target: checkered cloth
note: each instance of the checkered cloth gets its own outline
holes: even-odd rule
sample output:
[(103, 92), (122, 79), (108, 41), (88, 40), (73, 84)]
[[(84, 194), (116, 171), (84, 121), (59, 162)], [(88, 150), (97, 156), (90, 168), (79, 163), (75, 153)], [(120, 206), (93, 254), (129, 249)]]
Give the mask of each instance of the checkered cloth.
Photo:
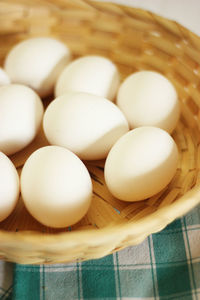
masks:
[(162, 231), (149, 237), (140, 245), (128, 248), (122, 251), (98, 260), (92, 260), (81, 263), (33, 266), (29, 265), (14, 265), (14, 272), (13, 289), (10, 275), (12, 268), (12, 264), (5, 263), (1, 265), (1, 275), (0, 282), (2, 287), (1, 292), (1, 299), (26, 300), (72, 300), (76, 299), (89, 300), (109, 300), (113, 299), (130, 300), (148, 299), (157, 300), (161, 299), (196, 300), (200, 299), (200, 205), (186, 216), (175, 221)]

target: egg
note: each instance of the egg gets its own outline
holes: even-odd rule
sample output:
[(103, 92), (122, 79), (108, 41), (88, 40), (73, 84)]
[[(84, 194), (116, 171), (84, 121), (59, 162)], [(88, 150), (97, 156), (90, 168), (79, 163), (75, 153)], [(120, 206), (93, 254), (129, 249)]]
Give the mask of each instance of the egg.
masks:
[(144, 126), (155, 126), (165, 130), (171, 133), (176, 126), (179, 118), (180, 112), (180, 107), (177, 94), (175, 89), (171, 82), (165, 77), (158, 72), (148, 71), (141, 71), (133, 74), (128, 77), (121, 85), (118, 91), (117, 98), (117, 104), (123, 112), (127, 118), (132, 129), (137, 127)]
[(86, 93), (77, 93), (69, 92), (55, 99), (48, 107), (44, 115), (43, 124), (44, 132), (49, 143), (53, 145), (64, 146), (76, 154), (82, 159), (87, 160), (96, 160), (105, 158), (113, 145), (122, 135), (128, 131), (128, 124), (123, 114), (115, 104), (105, 98)]
[(50, 227), (60, 228), (72, 225), (79, 221), (87, 212), (91, 202), (92, 192), (92, 185), (90, 176), (85, 166), (77, 156), (70, 151), (64, 148), (56, 146), (46, 146), (35, 151), (26, 161), (21, 174), (21, 191), (23, 200), (26, 207), (30, 214), (41, 223)]
[(19, 178), (16, 169), (13, 164), (7, 156), (1, 152), (0, 153), (0, 221), (2, 221), (8, 217), (14, 209), (17, 203), (19, 196)]
[(27, 146), (34, 138), (37, 133), (42, 120), (43, 114), (43, 105), (40, 98), (33, 90), (28, 87), (22, 85), (14, 84), (2, 86), (0, 88), (0, 151), (4, 152), (7, 155), (11, 155)]
[(10, 80), (8, 76), (5, 71), (1, 68), (0, 69), (0, 86), (8, 84), (10, 84)]
[(166, 187), (172, 179), (176, 172), (178, 161), (178, 152), (176, 144), (170, 135), (165, 131), (157, 127), (146, 126), (137, 128), (130, 131), (119, 139), (108, 154), (105, 165), (105, 181), (110, 192), (118, 199), (126, 201), (139, 201), (150, 197), (156, 194)]
[(67, 65), (59, 77), (56, 84), (55, 92), (55, 96), (57, 97), (69, 91), (90, 93), (96, 95), (104, 97), (110, 100), (113, 100), (120, 82), (119, 73), (115, 65), (108, 59), (104, 57), (98, 56), (86, 56), (75, 60)]
[(67, 46), (60, 41), (53, 38), (47, 37), (35, 37), (23, 41), (14, 46), (10, 51), (7, 56), (5, 62), (5, 69), (10, 78), (13, 83), (18, 83), (26, 85), (34, 89), (41, 97), (45, 97), (53, 92), (53, 88), (58, 76), (63, 69), (70, 60), (70, 51)]

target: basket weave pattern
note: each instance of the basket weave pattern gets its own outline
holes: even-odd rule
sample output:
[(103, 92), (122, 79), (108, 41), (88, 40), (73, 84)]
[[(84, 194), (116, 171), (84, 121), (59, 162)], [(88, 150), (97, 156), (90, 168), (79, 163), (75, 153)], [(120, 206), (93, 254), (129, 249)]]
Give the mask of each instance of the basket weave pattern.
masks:
[[(131, 73), (138, 70), (154, 70), (162, 73), (171, 80), (177, 90), (181, 104), (181, 119), (173, 135), (179, 149), (180, 155), (179, 165), (175, 176), (170, 184), (161, 192), (155, 196), (143, 201), (132, 203), (123, 202), (116, 199), (109, 193), (105, 185), (103, 173), (104, 161), (86, 162), (92, 178), (94, 189), (93, 201), (88, 213), (79, 223), (71, 227), (60, 230), (48, 228), (40, 224), (29, 215), (20, 199), (16, 209), (10, 217), (0, 224), (0, 255), (2, 259), (22, 263), (55, 263), (98, 258), (128, 246), (138, 244), (150, 234), (159, 231), (176, 218), (186, 213), (200, 202), (200, 190), (198, 186), (200, 182), (200, 86), (200, 38), (178, 24), (146, 11), (108, 3), (79, 0), (48, 0), (44, 1), (34, 0), (2, 0), (0, 4), (0, 63), (3, 64), (5, 55), (14, 44), (26, 38), (36, 36), (50, 36), (60, 39), (68, 44), (72, 51), (74, 58), (89, 54), (99, 54), (109, 58), (118, 66), (122, 80)], [(35, 149), (48, 143), (41, 131), (35, 141), (24, 150), (11, 157), (19, 172), (29, 154)], [(46, 105), (50, 99), (45, 99)]]

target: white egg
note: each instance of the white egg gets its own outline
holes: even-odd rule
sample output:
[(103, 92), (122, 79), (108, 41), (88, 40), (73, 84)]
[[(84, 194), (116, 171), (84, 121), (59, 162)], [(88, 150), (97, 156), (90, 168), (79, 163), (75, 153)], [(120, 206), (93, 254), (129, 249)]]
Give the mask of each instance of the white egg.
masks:
[(113, 100), (115, 96), (120, 82), (119, 73), (115, 65), (108, 59), (104, 57), (98, 56), (86, 56), (75, 60), (68, 65), (63, 71), (59, 77), (56, 84), (55, 93), (56, 97), (57, 97), (69, 91), (90, 93), (96, 95), (104, 97), (110, 100)]
[(157, 72), (149, 71), (141, 71), (133, 74), (128, 77), (121, 85), (118, 92), (117, 99), (117, 104), (123, 112), (127, 118), (129, 122), (131, 128), (134, 128), (142, 126), (155, 126), (163, 129), (171, 133), (176, 126), (179, 118), (180, 112), (179, 102), (176, 91), (174, 87), (170, 81), (165, 77)]
[(10, 80), (8, 76), (5, 71), (1, 68), (0, 69), (0, 86), (10, 84)]
[(175, 174), (178, 162), (178, 152), (176, 144), (170, 135), (165, 131), (156, 127), (140, 127), (129, 132), (118, 140), (109, 153), (105, 165), (105, 179), (108, 188), (113, 195), (119, 199), (126, 201), (138, 201), (143, 200), (156, 194), (168, 185)]
[(128, 131), (128, 124), (124, 116), (117, 106), (110, 101), (102, 97), (97, 96), (85, 93), (67, 93), (57, 98), (49, 105), (44, 115), (43, 126), (46, 137), (50, 144), (66, 147), (76, 154), (82, 159), (89, 160), (101, 159), (105, 158), (113, 145), (122, 135)]
[(21, 177), (21, 192), (24, 203), (30, 214), (41, 223), (47, 226), (58, 228), (72, 225), (79, 221), (86, 213), (91, 203), (92, 191), (92, 185), (90, 176), (85, 166), (77, 156), (70, 151), (64, 148), (56, 146), (48, 146), (36, 150), (27, 160), (22, 170)]
[(22, 85), (14, 84), (2, 86), (0, 88), (0, 151), (4, 152), (7, 155), (11, 155), (27, 146), (34, 138), (36, 135), (42, 120), (43, 112), (43, 105), (39, 97), (33, 90), (28, 87)]
[(14, 209), (16, 205), (17, 201), (19, 197), (19, 178), (16, 169), (13, 164), (7, 156), (1, 152), (0, 153), (0, 221), (2, 221), (8, 217)]
[(5, 69), (10, 78), (13, 83), (18, 83), (30, 86), (32, 88), (42, 97), (46, 96), (53, 92), (53, 88), (58, 76), (63, 69), (70, 60), (70, 52), (67, 46), (58, 40), (48, 37), (35, 37), (23, 41), (14, 46), (8, 54), (5, 61)]

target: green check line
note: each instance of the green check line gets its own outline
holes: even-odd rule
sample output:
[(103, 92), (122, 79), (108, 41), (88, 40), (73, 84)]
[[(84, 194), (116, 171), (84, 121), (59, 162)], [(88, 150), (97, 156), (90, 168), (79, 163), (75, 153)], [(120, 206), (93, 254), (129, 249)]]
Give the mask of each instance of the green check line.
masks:
[[(168, 263), (162, 262), (155, 262), (157, 263), (151, 262), (151, 264), (146, 263), (140, 264), (119, 264), (118, 266), (119, 268), (124, 267), (135, 267), (133, 266), (140, 267), (147, 266), (151, 267), (151, 265), (156, 265), (154, 266), (161, 265), (166, 265), (173, 264), (171, 265), (178, 264), (183, 264), (187, 262), (187, 260), (179, 260), (181, 261), (166, 262)], [(109, 269), (114, 267), (111, 264), (105, 265), (94, 264), (91, 266), (82, 265), (82, 269), (91, 270), (95, 268), (100, 269)], [(45, 266), (45, 272), (50, 272), (50, 269), (63, 269), (63, 271), (66, 269), (72, 268), (74, 267), (74, 271), (77, 267), (77, 263), (75, 266), (75, 263), (73, 267), (72, 265), (58, 266), (60, 265), (54, 266)], [(37, 272), (38, 272), (38, 267), (32, 266), (32, 268), (28, 267), (25, 270), (24, 267), (20, 266), (20, 271)], [(191, 258), (191, 262), (198, 262), (199, 259), (200, 261), (200, 255), (199, 257)], [(3, 290), (3, 288), (0, 288), (1, 289)]]
[(16, 270), (19, 271), (32, 272), (36, 272), (37, 273), (39, 269), (38, 266), (34, 266), (34, 264), (32, 267), (28, 266), (27, 268), (23, 268), (25, 267), (20, 265), (16, 267)]
[(121, 292), (121, 287), (120, 278), (119, 267), (119, 263), (118, 252), (116, 252), (115, 256), (116, 254), (117, 268), (117, 273), (118, 279), (119, 293), (120, 300), (121, 300), (122, 297)]
[[(104, 269), (96, 270), (92, 268), (94, 262), (96, 264), (95, 260), (89, 260), (81, 263), (82, 268), (81, 269), (81, 296), (82, 296), (84, 300), (88, 299), (93, 300), (101, 299), (104, 300), (109, 300), (114, 299), (116, 300), (117, 297), (116, 292), (116, 275), (115, 264), (113, 259), (113, 255), (109, 255), (105, 257), (98, 260), (98, 263), (105, 266), (107, 264), (105, 263), (112, 264), (114, 268), (107, 270)], [(84, 266), (88, 266), (87, 265), (91, 266), (90, 270), (84, 269)]]
[[(169, 296), (160, 296), (160, 300), (162, 299), (163, 300), (183, 300), (185, 299), (181, 297), (186, 296), (192, 296), (192, 291), (188, 291), (188, 292), (179, 293), (173, 294)], [(197, 292), (198, 295), (200, 295), (200, 292)]]
[[(165, 266), (165, 265), (167, 266), (171, 264), (172, 265), (181, 265), (186, 263), (188, 261), (186, 260), (182, 260), (182, 261), (164, 262), (155, 262), (157, 263), (152, 262), (149, 264), (145, 263), (141, 264), (119, 264), (118, 267), (119, 269), (123, 267), (128, 269), (128, 267), (143, 267), (145, 266), (150, 268), (152, 266), (159, 266), (157, 265)], [(95, 265), (95, 264), (91, 266), (82, 266), (82, 269), (85, 270), (95, 270), (93, 269), (99, 270), (103, 269), (104, 270), (108, 269), (108, 270), (113, 268), (113, 265)], [(198, 258), (191, 259), (191, 261), (195, 261), (199, 259), (200, 259), (200, 257), (196, 257)], [(126, 270), (125, 268), (124, 270)], [(151, 257), (151, 254), (150, 255)]]
[(198, 227), (192, 228), (194, 227), (186, 229), (185, 228), (181, 229), (166, 229), (162, 231), (161, 231), (157, 234), (164, 235), (170, 235), (178, 233), (181, 233), (187, 231), (187, 232), (192, 231), (196, 231), (200, 230), (200, 227)]
[(194, 292), (196, 297), (196, 300), (198, 300), (196, 289), (197, 289), (195, 279), (194, 271), (192, 262), (192, 258), (190, 246), (188, 234), (187, 229), (185, 217), (182, 218), (184, 227), (185, 227), (186, 237), (188, 247), (189, 255), (189, 260), (188, 260), (190, 264), (192, 276), (192, 280), (194, 288)]
[(157, 299), (155, 284), (154, 270), (154, 266), (152, 258), (152, 252), (150, 240), (150, 237), (148, 237), (148, 243), (150, 256), (151, 266), (152, 279), (153, 283), (153, 291), (155, 299)]
[(77, 261), (76, 265), (77, 273), (77, 278), (78, 292), (78, 300), (80, 300), (80, 275), (79, 271), (80, 267), (79, 268), (79, 264)]
[[(155, 262), (157, 263), (151, 262), (151, 264), (146, 263), (140, 264), (118, 264), (118, 266), (119, 268), (124, 267), (135, 267), (133, 266), (140, 267), (147, 266), (151, 267), (151, 265), (156, 265), (154, 266), (161, 265), (166, 265), (173, 264), (171, 265), (178, 264), (183, 264), (187, 262), (187, 260), (179, 260), (181, 261), (166, 262), (168, 263), (162, 262)], [(98, 264), (94, 264), (91, 266), (82, 265), (82, 269), (91, 270), (89, 269), (93, 270), (94, 268), (101, 269), (107, 269), (113, 268), (113, 264), (103, 265)], [(59, 265), (53, 266), (55, 265), (49, 266), (45, 266), (45, 272), (50, 272), (50, 269), (62, 269), (64, 270), (70, 268), (74, 268), (74, 270), (77, 269), (77, 263), (73, 265), (75, 266), (70, 265), (60, 266)], [(27, 271), (34, 272), (38, 271), (38, 268), (34, 270), (35, 267), (34, 266), (31, 268), (25, 270)], [(192, 262), (200, 260), (200, 255), (199, 257), (191, 258), (191, 260)], [(19, 267), (21, 268), (19, 269), (23, 271), (23, 267)], [(117, 251), (116, 253), (118, 253)], [(118, 258), (118, 255), (117, 256)]]
[(42, 280), (43, 278), (42, 283), (43, 281), (42, 292), (43, 300), (45, 300), (45, 269), (43, 268), (45, 268), (43, 264), (42, 269), (42, 273), (43, 277)]

